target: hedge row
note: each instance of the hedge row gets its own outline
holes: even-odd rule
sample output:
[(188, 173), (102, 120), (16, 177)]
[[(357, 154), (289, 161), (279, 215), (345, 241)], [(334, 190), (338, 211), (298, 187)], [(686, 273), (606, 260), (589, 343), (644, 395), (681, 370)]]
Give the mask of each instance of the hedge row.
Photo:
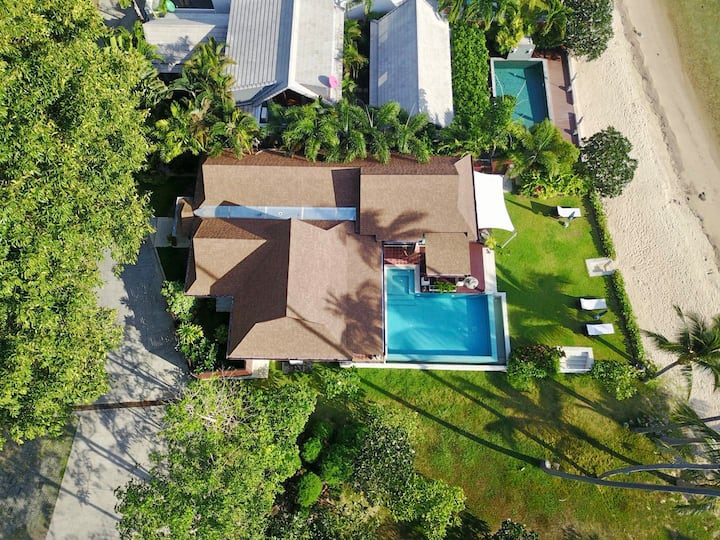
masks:
[[(617, 269), (610, 277), (610, 288), (620, 311), (621, 322), (625, 332), (627, 349), (633, 359), (636, 368), (645, 376), (651, 375), (656, 368), (647, 358), (641, 339), (641, 332), (625, 288), (624, 279)], [(594, 190), (589, 190), (587, 200), (591, 209), (600, 241), (602, 255), (614, 259), (617, 255), (607, 225), (607, 221), (600, 197)]]
[(490, 100), (490, 92), (488, 84), (489, 76), (489, 54), (486, 44), (485, 34), (478, 26), (463, 22), (456, 22), (451, 25), (451, 56), (452, 84), (455, 119), (461, 124), (468, 125), (473, 123), (472, 119), (486, 109)]

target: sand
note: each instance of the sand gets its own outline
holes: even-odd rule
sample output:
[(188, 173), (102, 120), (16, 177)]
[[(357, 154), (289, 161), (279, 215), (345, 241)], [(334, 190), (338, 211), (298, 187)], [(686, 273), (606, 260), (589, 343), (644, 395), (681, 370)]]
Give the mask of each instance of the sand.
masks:
[[(720, 155), (710, 134), (702, 108), (682, 68), (681, 58), (663, 7), (657, 0), (615, 0), (614, 37), (602, 57), (594, 62), (575, 61), (574, 93), (581, 137), (588, 137), (610, 125), (621, 131), (633, 144), (633, 156), (640, 162), (635, 177), (622, 196), (604, 201), (610, 230), (617, 250), (617, 266), (623, 274), (629, 296), (641, 328), (673, 337), (679, 324), (673, 305), (709, 318), (720, 313), (720, 250), (712, 248), (720, 245)], [(690, 404), (703, 416), (720, 415), (720, 392), (714, 393), (712, 376), (696, 369)], [(679, 370), (671, 370), (661, 377), (665, 385), (678, 397), (687, 396)], [(660, 368), (671, 362), (673, 357), (656, 349), (650, 340), (642, 338), (649, 356)]]

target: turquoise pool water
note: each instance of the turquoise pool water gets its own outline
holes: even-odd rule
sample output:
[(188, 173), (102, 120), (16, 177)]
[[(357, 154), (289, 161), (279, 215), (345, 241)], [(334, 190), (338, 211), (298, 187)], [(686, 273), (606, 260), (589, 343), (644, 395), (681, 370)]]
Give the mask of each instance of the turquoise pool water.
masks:
[(517, 96), (517, 103), (512, 117), (521, 121), (528, 128), (544, 119), (549, 117), (544, 73), (542, 61), (524, 61), (493, 61), (494, 71), (494, 87), (496, 96), (507, 95)]
[(415, 270), (408, 268), (386, 268), (386, 333), (388, 362), (423, 362), (477, 364), (499, 363), (504, 357), (504, 345), (498, 346), (498, 335), (503, 337), (501, 312), (495, 296), (478, 294), (415, 293)]

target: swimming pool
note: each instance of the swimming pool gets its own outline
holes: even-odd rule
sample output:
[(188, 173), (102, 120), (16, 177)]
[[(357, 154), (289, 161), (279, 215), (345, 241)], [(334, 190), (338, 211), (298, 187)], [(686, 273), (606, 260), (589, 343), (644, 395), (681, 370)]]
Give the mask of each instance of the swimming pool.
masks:
[(503, 321), (500, 299), (493, 295), (441, 293), (416, 293), (417, 274), (412, 267), (390, 267), (385, 269), (386, 307), (386, 361), (391, 362), (415, 362), (481, 364), (495, 364), (504, 362), (505, 356)]
[(506, 60), (498, 58), (491, 59), (493, 96), (512, 95), (517, 97), (517, 102), (512, 118), (519, 120), (528, 128), (546, 118), (552, 119), (549, 94), (546, 85), (546, 68), (542, 59), (530, 60)]

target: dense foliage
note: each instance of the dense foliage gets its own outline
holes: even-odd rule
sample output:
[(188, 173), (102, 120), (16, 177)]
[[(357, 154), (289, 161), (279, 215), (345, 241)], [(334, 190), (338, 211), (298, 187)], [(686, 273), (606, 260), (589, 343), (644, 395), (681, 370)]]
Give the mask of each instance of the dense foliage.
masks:
[(539, 535), (533, 531), (528, 531), (525, 525), (506, 518), (502, 523), (500, 528), (494, 533), (488, 536), (486, 540), (539, 540)]
[(305, 382), (297, 381), (265, 389), (241, 382), (213, 380), (190, 383), (181, 401), (169, 406), (165, 420), (168, 426), (162, 434), (168, 448), (153, 457), (155, 464), (147, 481), (134, 480), (117, 491), (119, 502), (116, 509), (122, 516), (118, 528), (123, 538), (142, 537), (264, 539), (270, 512), (277, 495), (283, 491), (283, 482), (300, 468), (297, 440), (315, 406), (316, 394)]
[(284, 108), (274, 102), (270, 104), (270, 120), (267, 130), (267, 142), (277, 144), (290, 155), (302, 152), (308, 161), (348, 162), (370, 156), (382, 163), (389, 163), (392, 151), (415, 157), (419, 162), (426, 163), (431, 155), (427, 132), (431, 127), (427, 115), (423, 113), (410, 116), (395, 102), (388, 102), (379, 107), (372, 107), (352, 104), (346, 100), (341, 100), (332, 106), (317, 100), (309, 104)]
[(106, 390), (104, 358), (121, 337), (110, 311), (97, 307), (95, 289), (101, 283), (97, 264), (109, 248), (118, 264), (132, 262), (149, 227), (145, 201), (138, 196), (132, 176), (143, 164), (149, 148), (143, 130), (146, 112), (141, 110), (143, 78), (151, 67), (146, 57), (132, 47), (106, 46), (108, 35), (96, 8), (90, 3), (62, 0), (52, 3), (31, 0), (5, 2), (0, 20), (0, 167), (0, 193), (4, 205), (0, 222), (0, 425), (4, 426), (0, 446), (7, 435), (18, 442), (60, 432), (73, 405), (93, 401)]
[(533, 386), (535, 380), (551, 377), (559, 373), (559, 362), (563, 354), (562, 350), (558, 347), (539, 344), (535, 345), (514, 347), (508, 360), (507, 369), (508, 382), (515, 388), (522, 391), (529, 391)]
[[(509, 152), (513, 165), (509, 175), (520, 180), (521, 185), (530, 182), (536, 183), (540, 181), (550, 184), (553, 180), (564, 179), (572, 186), (572, 177), (579, 155), (579, 151), (575, 145), (564, 139), (560, 131), (548, 118), (521, 133), (517, 146)], [(544, 184), (536, 184), (540, 186)]]
[(625, 187), (632, 181), (639, 162), (629, 156), (633, 146), (625, 136), (613, 127), (609, 127), (584, 140), (581, 152), (579, 167), (581, 171), (588, 179), (591, 187), (601, 195), (607, 197), (613, 197), (621, 195)]
[(635, 369), (624, 361), (616, 359), (611, 359), (607, 360), (596, 360), (593, 365), (591, 372), (591, 376), (602, 383), (605, 387), (616, 399), (621, 400), (629, 398), (636, 394), (637, 390), (637, 374)]
[(489, 104), (490, 93), (488, 88), (489, 66), (489, 53), (486, 45), (485, 36), (481, 29), (471, 24), (459, 22), (451, 25), (451, 63), (454, 117), (456, 122), (462, 125), (474, 125), (478, 111), (483, 111)]
[(565, 0), (565, 5), (572, 10), (568, 16), (565, 38), (565, 44), (573, 56), (582, 57), (592, 60), (599, 58), (607, 48), (609, 42), (613, 35), (612, 22), (613, 0)]
[(231, 60), (224, 55), (224, 44), (218, 44), (211, 36), (207, 42), (198, 45), (190, 59), (183, 64), (181, 75), (170, 87), (176, 93), (170, 100), (158, 107), (161, 117), (155, 124), (158, 154), (163, 161), (168, 162), (186, 152), (216, 156), (229, 148), (238, 157), (253, 150), (259, 130), (255, 118), (237, 108), (230, 89), (234, 79), (225, 70)]

